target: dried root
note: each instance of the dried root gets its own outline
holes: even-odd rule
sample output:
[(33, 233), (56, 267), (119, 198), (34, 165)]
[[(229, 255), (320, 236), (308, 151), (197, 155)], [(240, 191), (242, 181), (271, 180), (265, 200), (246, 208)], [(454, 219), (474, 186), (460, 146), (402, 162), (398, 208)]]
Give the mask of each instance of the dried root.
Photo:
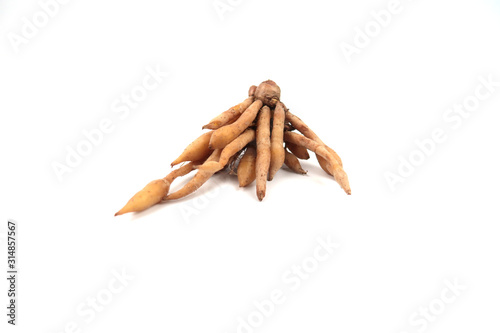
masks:
[(323, 145), (306, 137), (293, 132), (286, 132), (284, 136), (285, 141), (304, 147), (312, 151), (321, 157), (326, 160), (325, 166), (328, 173), (333, 176), (337, 182), (348, 195), (350, 195), (351, 191), (347, 176), (342, 167), (338, 161), (332, 153)]
[[(192, 179), (185, 185), (180, 189), (173, 193), (169, 194), (165, 197), (164, 196), (164, 201), (169, 200), (179, 199), (184, 197), (194, 192), (204, 184), (213, 174), (220, 170), (202, 170), (198, 167), (198, 171)], [(218, 160), (221, 155), (221, 150), (214, 150), (210, 157), (200, 166), (202, 166), (208, 163), (211, 163)]]
[(257, 124), (257, 130), (256, 145), (257, 149), (256, 166), (256, 190), (258, 199), (262, 201), (266, 193), (266, 185), (269, 169), (271, 158), (270, 128), (270, 123), (271, 113), (270, 108), (266, 105), (261, 110)]
[(203, 134), (190, 144), (186, 148), (180, 156), (170, 164), (174, 166), (180, 163), (188, 161), (195, 161), (205, 159), (213, 152), (209, 147), (210, 139), (214, 131), (211, 131)]
[(213, 119), (207, 124), (202, 127), (202, 129), (210, 129), (214, 130), (219, 128), (225, 125), (234, 122), (253, 102), (253, 97), (249, 97), (243, 102), (233, 107), (222, 113)]
[[(332, 149), (323, 143), (323, 142), (304, 122), (298, 117), (294, 115), (288, 111), (286, 117), (286, 119), (290, 122), (292, 126), (300, 132), (306, 137), (317, 142), (318, 143), (326, 147), (342, 167), (342, 162), (340, 158), (336, 152)], [(321, 156), (317, 156), (318, 161), (323, 169), (328, 173), (329, 173), (326, 167), (326, 162)]]
[(246, 150), (238, 165), (237, 173), (239, 185), (241, 187), (245, 187), (252, 183), (256, 178), (256, 158), (257, 154), (256, 150), (254, 146), (249, 146)]
[(133, 196), (122, 209), (118, 211), (115, 215), (116, 216), (131, 212), (139, 212), (144, 210), (160, 202), (169, 190), (170, 183), (163, 179), (159, 179), (153, 181), (149, 183), (140, 191)]
[[(323, 142), (301, 119), (290, 112), (280, 100), (282, 92), (273, 80), (263, 81), (259, 86), (251, 86), (248, 92), (248, 98), (212, 119), (212, 120), (202, 128), (212, 130), (203, 134), (186, 147), (180, 156), (172, 162), (172, 166), (185, 162), (187, 163), (173, 170), (162, 179), (154, 180), (133, 196), (115, 216), (131, 212), (140, 212), (158, 203), (183, 198), (196, 191), (215, 174), (225, 169), (238, 176), (239, 187), (245, 187), (256, 181), (256, 196), (261, 202), (266, 194), (267, 181), (272, 180), (283, 164), (298, 174), (306, 174), (299, 161), (309, 159), (308, 149), (316, 154), (319, 164), (325, 172), (332, 176), (347, 194), (351, 194), (350, 185), (341, 160), (337, 153)], [(175, 179), (186, 175), (195, 170), (195, 175), (182, 187), (174, 192), (168, 193)], [(295, 130), (303, 134), (297, 134)]]
[(296, 145), (289, 142), (286, 143), (286, 148), (294, 155), (298, 158), (300, 159), (307, 160), (310, 158), (308, 151), (306, 148), (299, 146)]
[(284, 127), (285, 115), (285, 111), (282, 103), (278, 103), (275, 108), (273, 116), (273, 124), (271, 136), (271, 158), (268, 178), (270, 182), (276, 173), (282, 166), (284, 162), (285, 158), (285, 152), (283, 144)]
[(256, 117), (259, 111), (263, 104), (261, 100), (256, 100), (248, 107), (234, 123), (224, 126), (214, 131), (210, 140), (209, 145), (210, 149), (222, 149), (228, 144), (235, 139), (246, 129), (250, 126)]
[(303, 170), (300, 163), (298, 158), (293, 154), (287, 151), (285, 153), (285, 162), (284, 160), (285, 165), (293, 171), (299, 174), (305, 174), (308, 172), (304, 170)]

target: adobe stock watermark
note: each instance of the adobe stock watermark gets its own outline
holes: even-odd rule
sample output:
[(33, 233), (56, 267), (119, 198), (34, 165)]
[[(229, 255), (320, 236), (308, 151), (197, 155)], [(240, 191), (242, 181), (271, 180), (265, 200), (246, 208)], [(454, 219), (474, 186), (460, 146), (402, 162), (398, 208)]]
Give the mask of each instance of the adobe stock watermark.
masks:
[(9, 31), (6, 35), (15, 53), (19, 52), (21, 45), (26, 45), (39, 34), (41, 30), (47, 26), (51, 20), (57, 16), (63, 6), (70, 2), (70, 0), (40, 0), (38, 3), (39, 9), (32, 14), (30, 18), (24, 16), (20, 19), (21, 23), (18, 32)]
[(358, 25), (354, 27), (354, 35), (351, 42), (342, 41), (339, 46), (348, 64), (352, 62), (352, 57), (359, 54), (370, 45), (374, 38), (377, 38), (383, 30), (387, 28), (392, 22), (395, 16), (403, 12), (404, 6), (400, 0), (390, 0), (387, 4), (385, 9), (377, 10), (372, 10), (370, 13), (370, 18), (361, 29)]
[(444, 143), (448, 138), (449, 132), (458, 130), (462, 125), (464, 121), (470, 117), (473, 113), (479, 109), (481, 103), (492, 97), (497, 91), (500, 86), (500, 81), (495, 81), (492, 73), (487, 76), (478, 76), (479, 83), (471, 94), (462, 99), (458, 104), (457, 102), (443, 112), (442, 119), (445, 126), (439, 126), (432, 129), (430, 136), (425, 138), (414, 141), (415, 147), (406, 156), (398, 155), (398, 165), (395, 171), (385, 171), (384, 177), (391, 191), (395, 191), (397, 185), (405, 182), (408, 178), (414, 174), (417, 168), (425, 163), (426, 160), (436, 152), (438, 145)]
[(188, 225), (194, 222), (196, 219), (202, 212), (210, 207), (210, 202), (215, 198), (219, 196), (224, 188), (231, 187), (226, 183), (224, 183), (212, 177), (211, 181), (215, 183), (212, 189), (204, 192), (200, 195), (193, 196), (191, 200), (187, 200), (179, 203), (177, 206), (182, 218), (183, 223), (188, 224)]
[(221, 21), (224, 21), (226, 13), (231, 12), (233, 12), (236, 8), (240, 6), (243, 1), (244, 0), (214, 0), (212, 4), (212, 5), (218, 16)]
[(65, 323), (63, 328), (53, 333), (82, 333), (85, 327), (92, 323), (104, 311), (111, 306), (111, 304), (116, 297), (123, 292), (132, 280), (134, 280), (135, 277), (126, 272), (125, 268), (121, 268), (123, 269), (120, 271), (113, 269), (111, 272), (112, 278), (109, 279), (105, 286), (86, 298), (77, 305), (75, 310), (76, 318)]
[(434, 298), (424, 305), (421, 306), (408, 317), (408, 329), (401, 330), (399, 333), (412, 333), (414, 332), (423, 333), (445, 313), (451, 305), (457, 301), (457, 300), (467, 288), (467, 287), (459, 282), (457, 278), (452, 280), (444, 280), (444, 287), (441, 291), (438, 296)]
[(118, 121), (123, 121), (128, 118), (132, 110), (137, 109), (141, 104), (149, 95), (149, 94), (160, 86), (168, 75), (168, 73), (162, 71), (158, 64), (156, 67), (146, 66), (145, 71), (146, 73), (140, 83), (136, 84), (127, 93), (123, 93), (112, 102), (109, 109), (119, 118), (115, 121), (109, 117), (105, 117), (101, 119), (96, 127), (82, 130), (81, 138), (74, 146), (66, 145), (65, 150), (65, 158), (61, 161), (54, 160), (51, 164), (52, 169), (59, 181), (62, 182), (66, 174), (70, 174), (83, 162), (84, 158), (89, 156), (93, 151), (97, 147), (103, 143), (106, 136), (113, 132)]
[(282, 283), (286, 286), (273, 289), (267, 298), (253, 302), (254, 310), (245, 316), (239, 316), (237, 319), (237, 325), (234, 332), (239, 333), (252, 333), (260, 327), (274, 314), (277, 307), (285, 303), (292, 293), (297, 292), (301, 287), (304, 281), (308, 280), (318, 269), (321, 264), (331, 258), (340, 245), (337, 241), (332, 240), (331, 235), (323, 238), (319, 237), (316, 239), (317, 243), (312, 253), (293, 265), (282, 273), (281, 277)]

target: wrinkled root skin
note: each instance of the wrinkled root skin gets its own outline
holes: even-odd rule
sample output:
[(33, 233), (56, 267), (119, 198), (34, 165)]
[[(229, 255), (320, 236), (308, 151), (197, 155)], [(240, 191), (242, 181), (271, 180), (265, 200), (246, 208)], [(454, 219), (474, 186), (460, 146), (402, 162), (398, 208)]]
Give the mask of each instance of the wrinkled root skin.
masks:
[[(201, 128), (209, 130), (189, 144), (178, 158), (172, 162), (172, 167), (181, 164), (163, 178), (152, 181), (132, 197), (122, 209), (117, 212), (115, 216), (133, 212), (140, 212), (156, 204), (183, 198), (195, 192), (214, 175), (224, 170), (237, 175), (239, 187), (247, 187), (255, 181), (256, 195), (259, 201), (263, 200), (266, 194), (267, 182), (272, 180), (284, 165), (294, 172), (303, 175), (307, 173), (301, 166), (299, 159), (305, 160), (309, 159), (309, 151), (315, 153), (319, 164), (324, 171), (333, 178), (347, 194), (352, 194), (347, 175), (343, 168), (343, 162), (337, 153), (323, 142), (316, 133), (282, 103), (280, 87), (273, 80), (267, 80), (256, 86), (251, 86), (248, 91), (248, 97), (242, 102), (221, 113)], [(185, 176), (194, 171), (194, 176), (183, 186), (170, 194), (171, 185), (177, 178)]]

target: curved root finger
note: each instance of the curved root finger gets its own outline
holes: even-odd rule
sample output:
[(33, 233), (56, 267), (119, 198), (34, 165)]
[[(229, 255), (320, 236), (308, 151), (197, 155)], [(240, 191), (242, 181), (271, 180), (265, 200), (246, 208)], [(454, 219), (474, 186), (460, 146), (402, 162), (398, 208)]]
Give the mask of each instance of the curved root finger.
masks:
[(275, 108), (273, 118), (273, 125), (271, 135), (271, 157), (268, 178), (271, 181), (276, 173), (282, 166), (284, 162), (285, 158), (285, 152), (283, 139), (284, 131), (285, 111), (282, 103), (278, 103)]
[(262, 106), (262, 101), (257, 100), (252, 103), (234, 123), (224, 126), (214, 131), (210, 141), (209, 145), (211, 149), (219, 149), (223, 148), (239, 136), (244, 130), (248, 128), (256, 117), (259, 110)]
[(286, 132), (284, 136), (285, 141), (293, 143), (306, 148), (312, 151), (323, 158), (327, 161), (326, 167), (329, 172), (333, 176), (336, 181), (349, 196), (351, 191), (347, 175), (341, 166), (336, 159), (324, 145), (319, 144), (319, 143), (304, 136), (296, 133), (290, 132)]
[(294, 115), (288, 110), (286, 113), (286, 120), (290, 122), (292, 126), (300, 132), (306, 137), (322, 145), (324, 145), (337, 160), (338, 164), (341, 166), (343, 166), (341, 158), (338, 155), (333, 149), (329, 147), (317, 136), (315, 132), (311, 129), (298, 117)]
[(239, 185), (241, 187), (245, 187), (252, 183), (256, 178), (256, 168), (255, 170), (256, 162), (256, 150), (254, 146), (249, 146), (242, 157), (238, 166), (237, 173)]
[(203, 134), (186, 147), (182, 154), (178, 158), (172, 162), (171, 166), (174, 166), (180, 163), (188, 161), (194, 161), (203, 160), (207, 158), (212, 152), (209, 146), (210, 139), (214, 131), (211, 131)]
[(210, 129), (214, 130), (233, 122), (252, 104), (253, 100), (253, 96), (248, 97), (250, 98), (245, 99), (242, 103), (236, 105), (225, 111), (216, 117), (212, 119), (209, 123), (203, 126), (202, 129)]
[(290, 152), (300, 159), (306, 160), (310, 158), (309, 154), (306, 148), (301, 146), (299, 146), (289, 142), (286, 143), (286, 148), (290, 150)]
[(287, 151), (285, 151), (285, 159), (284, 164), (290, 169), (295, 172), (299, 174), (306, 174), (307, 172), (302, 168), (298, 158), (293, 154)]

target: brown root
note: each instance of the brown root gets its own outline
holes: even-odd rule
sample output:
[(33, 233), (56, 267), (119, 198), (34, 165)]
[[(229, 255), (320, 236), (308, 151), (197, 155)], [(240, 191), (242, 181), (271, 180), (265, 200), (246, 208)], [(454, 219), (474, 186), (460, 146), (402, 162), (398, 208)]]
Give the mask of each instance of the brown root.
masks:
[(294, 154), (297, 158), (305, 160), (308, 160), (310, 157), (308, 152), (307, 149), (301, 146), (296, 145), (292, 143), (287, 142), (286, 144), (286, 148), (290, 150), (290, 152)]
[(209, 145), (211, 149), (222, 149), (232, 141), (238, 137), (242, 132), (250, 126), (258, 114), (259, 110), (262, 106), (262, 101), (256, 99), (243, 113), (235, 122), (229, 125), (224, 126), (214, 131), (210, 140)]
[(283, 107), (282, 103), (278, 103), (275, 108), (273, 116), (273, 125), (271, 135), (271, 158), (268, 177), (268, 180), (271, 181), (276, 173), (282, 166), (284, 162), (285, 158), (285, 154), (283, 138), (284, 132), (285, 111)]
[(293, 143), (306, 148), (314, 152), (318, 155), (327, 160), (326, 168), (336, 181), (349, 196), (351, 192), (347, 175), (337, 160), (324, 145), (322, 145), (317, 142), (299, 134), (291, 132), (286, 132), (284, 136), (285, 141)]
[[(198, 170), (194, 177), (185, 185), (180, 189), (174, 192), (163, 197), (163, 201), (173, 200), (182, 198), (194, 192), (202, 186), (216, 171), (206, 170), (202, 170), (198, 169)], [(219, 160), (221, 154), (221, 150), (214, 150), (210, 156), (202, 165), (213, 162)]]
[[(292, 125), (295, 128), (300, 132), (306, 137), (326, 147), (334, 157), (337, 161), (340, 166), (343, 166), (341, 158), (338, 155), (333, 149), (329, 147), (317, 136), (315, 132), (310, 129), (300, 118), (294, 115), (289, 111), (286, 114), (286, 118)], [(323, 157), (318, 156), (318, 161)]]
[(293, 171), (299, 174), (306, 174), (307, 172), (302, 168), (300, 163), (297, 157), (293, 154), (287, 151), (285, 153), (285, 160), (284, 162), (287, 167)]
[(208, 132), (203, 134), (185, 148), (185, 149), (178, 158), (174, 160), (171, 164), (172, 167), (180, 163), (188, 161), (194, 161), (203, 160), (207, 158), (213, 151), (209, 148), (209, 144), (213, 131)]
[(240, 161), (238, 166), (237, 173), (239, 184), (240, 187), (245, 187), (252, 183), (256, 178), (256, 150), (254, 146), (249, 146), (244, 153)]
[(254, 96), (255, 98), (260, 100), (266, 105), (270, 107), (275, 107), (280, 100), (281, 91), (279, 87), (273, 80), (268, 80), (263, 82), (256, 88)]
[(269, 107), (266, 105), (261, 108), (257, 124), (256, 145), (257, 152), (256, 161), (256, 190), (258, 199), (262, 201), (266, 193), (266, 183), (270, 165), (271, 157), (270, 128), (270, 124), (271, 112)]
[(214, 130), (226, 125), (234, 122), (254, 101), (253, 97), (250, 97), (241, 103), (232, 107), (211, 120), (210, 122), (202, 127), (202, 129), (210, 129)]
[(126, 213), (135, 212), (139, 212), (144, 210), (160, 202), (162, 199), (168, 192), (170, 185), (170, 183), (164, 179), (157, 179), (149, 183), (140, 191), (135, 194), (127, 203), (124, 207), (115, 214), (115, 216), (121, 215)]
[(248, 95), (250, 97), (254, 97), (255, 92), (257, 88), (257, 86), (253, 85), (249, 88)]

